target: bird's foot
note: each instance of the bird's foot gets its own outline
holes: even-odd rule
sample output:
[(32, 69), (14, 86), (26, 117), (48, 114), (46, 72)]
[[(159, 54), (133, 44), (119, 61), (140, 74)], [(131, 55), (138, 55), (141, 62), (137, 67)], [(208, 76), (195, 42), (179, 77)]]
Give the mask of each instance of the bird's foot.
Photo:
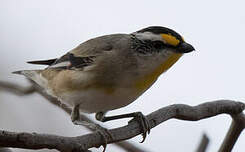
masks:
[(148, 120), (141, 112), (137, 112), (133, 114), (135, 114), (135, 115), (133, 119), (129, 121), (129, 123), (135, 121), (136, 121), (140, 124), (142, 132), (142, 136), (143, 138), (141, 142), (139, 143), (143, 143), (145, 141), (147, 134), (150, 134), (150, 128), (151, 130), (150, 125)]
[(104, 144), (102, 145), (104, 148), (103, 152), (105, 152), (108, 142), (108, 140), (113, 140), (113, 138), (112, 134), (108, 131), (109, 130), (95, 123), (88, 122), (84, 121), (74, 121), (73, 123), (77, 125), (87, 126), (89, 128), (93, 131), (98, 132), (100, 134)]
[(74, 108), (72, 110), (71, 114), (71, 118), (72, 122), (76, 125), (79, 125), (80, 112), (79, 111), (79, 105), (78, 105), (74, 106)]
[(108, 142), (108, 140), (113, 140), (113, 136), (112, 135), (109, 131), (109, 130), (105, 128), (100, 126), (101, 125), (95, 124), (94, 128), (96, 132), (97, 132), (101, 135), (102, 139), (104, 142), (104, 144), (102, 145), (104, 148), (103, 152), (105, 152)]
[(105, 152), (107, 146), (108, 140), (113, 139), (112, 135), (106, 128), (102, 127), (99, 125), (95, 123), (91, 122), (84, 121), (80, 120), (79, 105), (78, 105), (74, 107), (71, 114), (71, 118), (72, 122), (76, 125), (85, 126), (93, 131), (98, 132), (101, 136), (104, 143), (102, 146), (104, 147), (104, 148), (103, 152)]

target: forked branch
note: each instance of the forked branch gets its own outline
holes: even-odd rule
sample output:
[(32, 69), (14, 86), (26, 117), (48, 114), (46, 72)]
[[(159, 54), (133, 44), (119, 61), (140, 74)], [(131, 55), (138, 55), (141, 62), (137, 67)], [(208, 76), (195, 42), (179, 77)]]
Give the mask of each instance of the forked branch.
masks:
[[(68, 151), (72, 152), (77, 151), (84, 151), (88, 149), (93, 147), (97, 147), (104, 144), (101, 135), (98, 133), (92, 133), (81, 136), (73, 137), (66, 137), (53, 135), (32, 133), (17, 133), (4, 131), (0, 131), (0, 146), (9, 147), (14, 147), (30, 149), (40, 149), (45, 148), (52, 149), (56, 149), (60, 151)], [(227, 114), (232, 115), (233, 119), (239, 118), (245, 108), (245, 104), (238, 102), (227, 100), (216, 100), (218, 101), (208, 102), (204, 103), (197, 106), (190, 106), (182, 104), (176, 104), (165, 107), (158, 110), (146, 116), (150, 123), (150, 127), (153, 128), (162, 123), (168, 120), (173, 118), (182, 120), (195, 121), (215, 116), (221, 114)], [(133, 121), (127, 125), (122, 127), (109, 130), (113, 138), (112, 139), (108, 139), (108, 143), (113, 143), (121, 141), (132, 138), (140, 134), (141, 130), (139, 125), (137, 121)], [(238, 122), (240, 123), (245, 124), (244, 119)]]

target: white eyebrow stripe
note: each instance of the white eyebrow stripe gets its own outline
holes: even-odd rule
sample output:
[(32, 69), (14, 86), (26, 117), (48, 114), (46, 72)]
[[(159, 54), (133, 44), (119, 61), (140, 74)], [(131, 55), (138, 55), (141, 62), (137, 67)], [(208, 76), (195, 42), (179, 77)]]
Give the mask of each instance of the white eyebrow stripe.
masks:
[(145, 32), (143, 33), (135, 33), (135, 35), (138, 39), (145, 40), (150, 40), (155, 41), (160, 40), (158, 41), (163, 41), (163, 39), (161, 35), (160, 34), (156, 34), (149, 32)]

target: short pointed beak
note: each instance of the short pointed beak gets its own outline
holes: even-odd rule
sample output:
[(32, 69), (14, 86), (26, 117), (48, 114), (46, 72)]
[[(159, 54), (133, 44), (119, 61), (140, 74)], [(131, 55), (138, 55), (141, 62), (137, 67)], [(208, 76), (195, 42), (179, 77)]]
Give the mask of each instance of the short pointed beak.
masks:
[(191, 52), (195, 50), (193, 46), (185, 42), (181, 43), (177, 48), (177, 52), (182, 53), (187, 53)]

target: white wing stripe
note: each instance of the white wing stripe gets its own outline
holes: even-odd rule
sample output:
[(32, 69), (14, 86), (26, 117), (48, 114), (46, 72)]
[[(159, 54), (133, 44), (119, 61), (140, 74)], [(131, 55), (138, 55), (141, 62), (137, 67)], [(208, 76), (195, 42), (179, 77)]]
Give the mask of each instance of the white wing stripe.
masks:
[(63, 67), (67, 67), (71, 65), (70, 61), (66, 61), (64, 62), (63, 62), (49, 66), (49, 68), (54, 68)]

